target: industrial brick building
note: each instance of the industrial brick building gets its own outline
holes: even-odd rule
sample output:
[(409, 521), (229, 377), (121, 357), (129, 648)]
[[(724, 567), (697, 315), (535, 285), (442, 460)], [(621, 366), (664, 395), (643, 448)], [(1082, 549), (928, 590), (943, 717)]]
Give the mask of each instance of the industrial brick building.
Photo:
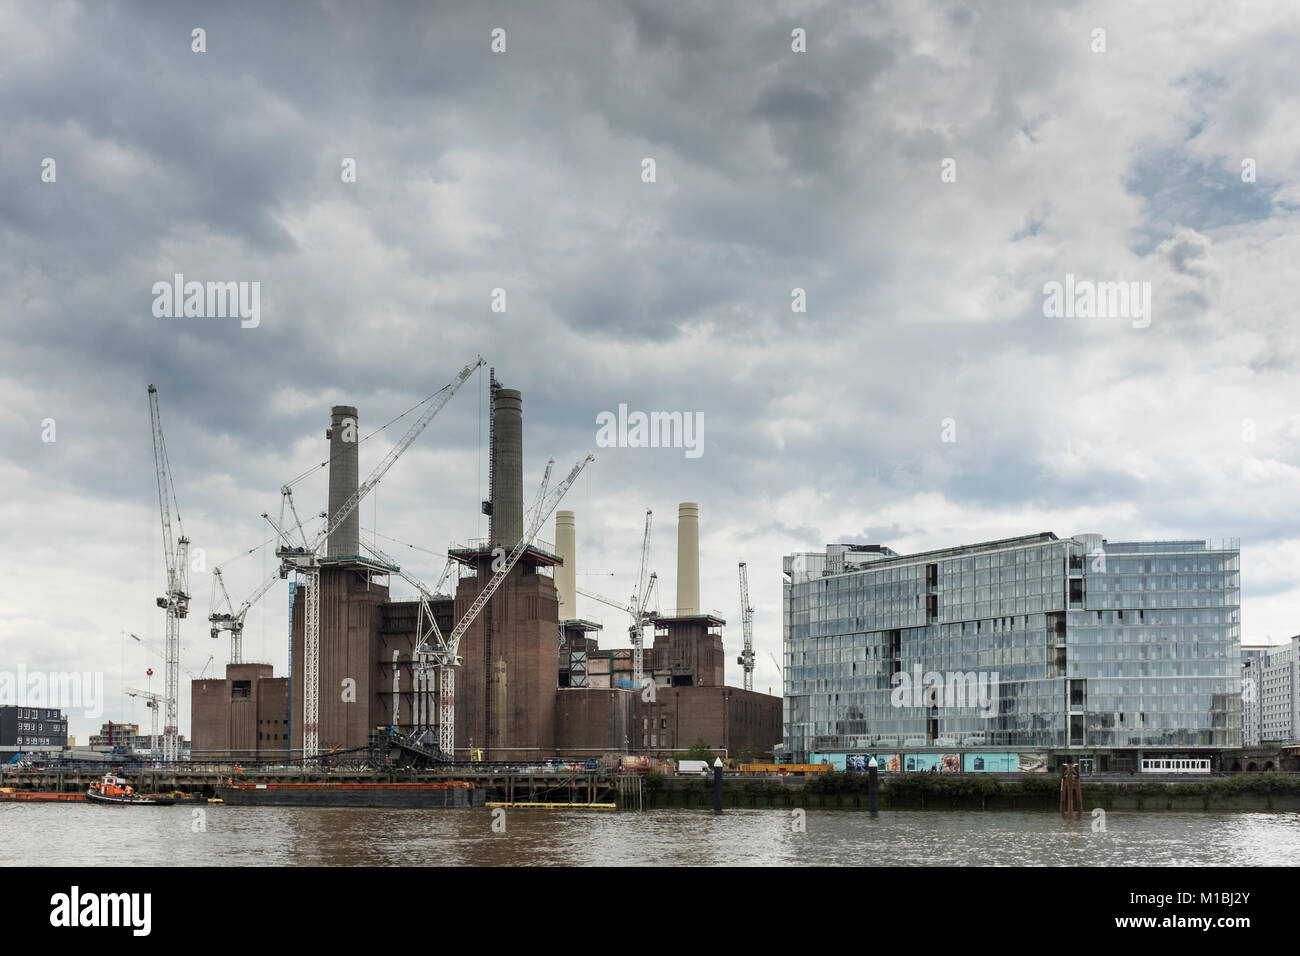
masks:
[(225, 679), (194, 680), (192, 684), (192, 751), (215, 757), (270, 759), (286, 754), (288, 746), (288, 679), (274, 677), (272, 665), (261, 663), (228, 664)]
[[(770, 754), (781, 735), (779, 698), (725, 686), (721, 615), (699, 610), (698, 505), (685, 502), (679, 509), (678, 608), (654, 622), (654, 646), (645, 650), (645, 672), (653, 687), (633, 686), (630, 649), (599, 650), (599, 624), (560, 616), (574, 605), (574, 513), (556, 512), (558, 546), (535, 539), (461, 637), (455, 699), (455, 759), (481, 754), (484, 760), (507, 761), (599, 756), (631, 752), (665, 753), (688, 748), (700, 737), (717, 750)], [(392, 602), (387, 581), (397, 568), (361, 553), (356, 510), (331, 532), (320, 570), (319, 740), (322, 751), (364, 747), (375, 729), (393, 727), (406, 734), (418, 730), (415, 654), (420, 601)], [(295, 696), (295, 678), (275, 678), (266, 664), (231, 664), (224, 679), (193, 682), (194, 753), (268, 759), (301, 754), (303, 738), (301, 695)], [(436, 595), (430, 606), (444, 635), (451, 632), (493, 577), (495, 561), (524, 538), (522, 396), (491, 378), (490, 498), (482, 506), (490, 521), (489, 537), (450, 548), (449, 555), (458, 564), (454, 595)], [(358, 488), (357, 442), (344, 440), (345, 428), (356, 429), (357, 409), (336, 405), (329, 430), (329, 513), (334, 515)], [(303, 674), (304, 602), (295, 599), (291, 616), (291, 675)]]

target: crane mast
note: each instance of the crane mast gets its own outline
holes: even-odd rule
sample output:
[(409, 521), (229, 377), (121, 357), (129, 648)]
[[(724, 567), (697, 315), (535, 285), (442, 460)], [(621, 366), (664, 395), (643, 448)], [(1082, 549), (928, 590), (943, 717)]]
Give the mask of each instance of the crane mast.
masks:
[[(477, 368), (484, 364), (481, 356), (462, 369), (456, 378), (441, 390), (425, 410), (367, 478), (335, 513), (327, 518), (325, 526), (315, 538), (308, 542), (300, 520), (297, 525), (303, 545), (291, 545), (288, 535), (282, 532), (277, 555), (281, 560), (281, 577), (297, 571), (305, 577), (303, 681), (303, 758), (310, 759), (319, 753), (320, 552), (331, 534), (357, 507)], [(286, 485), (281, 493), (288, 502), (296, 520), (297, 514), (292, 502), (292, 490)]]
[[(434, 658), (447, 657), (447, 642), (438, 625), (432, 604), (437, 598), (437, 594), (412, 575), (400, 567), (394, 559), (376, 546), (362, 542), (362, 546), (415, 588), (419, 596), (415, 646), (412, 655), (414, 713), (412, 722), (418, 739), (422, 742), (423, 734), (433, 722), (434, 709), (432, 702)], [(447, 565), (439, 580), (439, 588), (446, 581), (455, 565), (454, 559), (448, 559)], [(457, 665), (462, 661), (456, 656), (453, 663)], [(447, 759), (452, 759), (451, 752), (445, 752)]]
[(629, 630), (633, 651), (633, 684), (640, 690), (644, 679), (644, 640), (643, 627), (645, 608), (653, 582), (653, 577), (648, 583), (647, 578), (653, 512), (647, 508), (639, 568), (636, 584), (631, 599), (631, 622)]
[(753, 648), (753, 636), (752, 632), (753, 610), (749, 600), (747, 566), (743, 561), (739, 563), (740, 596), (743, 628), (743, 650), (737, 661), (743, 668), (743, 686), (746, 691), (753, 691), (753, 675), (755, 664), (755, 654)]
[(163, 759), (170, 762), (179, 759), (178, 708), (180, 621), (187, 617), (190, 597), (188, 590), (188, 552), (190, 539), (184, 535), (178, 504), (176, 508), (176, 521), (180, 535), (173, 537), (171, 507), (175, 500), (174, 484), (170, 470), (161, 423), (157, 388), (151, 384), (148, 389), (166, 572), (167, 587), (164, 595), (156, 599), (156, 605), (166, 612), (166, 632), (163, 700), (165, 711), (163, 746)]

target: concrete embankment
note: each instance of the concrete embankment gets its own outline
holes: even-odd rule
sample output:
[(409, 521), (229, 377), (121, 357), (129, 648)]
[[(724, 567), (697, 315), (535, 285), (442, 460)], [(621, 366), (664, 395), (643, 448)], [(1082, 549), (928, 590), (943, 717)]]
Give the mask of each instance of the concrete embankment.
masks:
[[(1238, 775), (1205, 779), (1183, 780), (1088, 777), (1083, 781), (1083, 807), (1111, 810), (1160, 811), (1171, 810), (1241, 812), (1270, 811), (1300, 811), (1300, 777), (1276, 774)], [(880, 809), (916, 809), (1059, 810), (1060, 779), (1051, 775), (1022, 775), (1017, 779), (968, 774), (902, 774), (881, 776)], [(868, 809), (866, 775), (828, 774), (817, 778), (750, 778), (730, 777), (724, 780), (724, 808)], [(712, 807), (713, 785), (711, 780), (652, 776), (646, 780), (645, 803), (648, 808), (681, 807)]]

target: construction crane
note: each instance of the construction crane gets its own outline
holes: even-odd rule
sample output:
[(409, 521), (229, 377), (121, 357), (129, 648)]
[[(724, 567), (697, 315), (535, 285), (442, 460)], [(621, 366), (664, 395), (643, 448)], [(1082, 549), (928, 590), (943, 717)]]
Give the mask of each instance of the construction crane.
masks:
[(656, 578), (653, 572), (647, 577), (651, 536), (652, 518), (652, 510), (646, 510), (643, 538), (638, 574), (630, 602), (631, 614), (630, 636), (632, 640), (633, 652), (633, 683), (638, 689), (642, 688), (644, 673), (643, 646), (643, 624), (646, 605)]
[[(447, 637), (439, 643), (424, 642), (416, 647), (416, 654), (425, 670), (430, 666), (436, 669), (438, 678), (438, 721), (439, 749), (449, 757), (455, 753), (455, 668), (462, 662), (458, 652), (460, 640), (535, 538), (542, 524), (546, 521), (583, 470), (595, 457), (589, 454), (574, 466), (564, 480), (530, 510), (532, 518), (521, 538)], [(435, 621), (430, 632), (436, 642), (440, 635)]]
[(657, 573), (648, 571), (650, 544), (653, 512), (649, 508), (646, 512), (639, 568), (630, 601), (625, 604), (576, 586), (575, 590), (580, 594), (628, 613), (630, 617), (629, 636), (633, 651), (633, 681), (636, 688), (641, 688), (644, 681), (644, 626), (659, 615), (648, 610), (649, 601), (657, 580)]
[(629, 627), (629, 638), (634, 650), (634, 683), (639, 687), (643, 684), (644, 672), (642, 651), (643, 647), (643, 628), (660, 616), (658, 612), (648, 610), (645, 605), (654, 591), (657, 580), (657, 573), (651, 572), (648, 578), (642, 601), (635, 605), (626, 604), (574, 585), (577, 593), (627, 613), (633, 622)]
[(223, 629), (231, 633), (231, 648), (230, 663), (237, 664), (242, 663), (242, 634), (246, 613), (282, 576), (278, 570), (258, 587), (239, 609), (235, 610), (224, 581), (222, 569), (234, 561), (244, 557), (277, 540), (275, 536), (256, 547), (252, 548), (212, 568), (213, 578), (209, 604), (210, 610), (209, 618), (211, 639), (217, 639)]
[[(178, 705), (180, 621), (187, 617), (190, 597), (188, 590), (188, 552), (190, 540), (184, 533), (167, 455), (160, 417), (157, 389), (152, 383), (148, 388), (157, 483), (161, 518), (167, 585), (165, 594), (156, 599), (156, 604), (166, 612), (166, 641), (163, 697), (165, 709), (164, 735), (162, 756), (165, 761), (175, 761), (179, 758)], [(174, 503), (176, 512), (176, 521), (180, 536), (173, 539), (171, 512)]]
[(277, 527), (281, 542), (276, 552), (281, 561), (280, 577), (286, 577), (293, 572), (300, 572), (306, 579), (304, 613), (303, 698), (303, 758), (309, 759), (319, 755), (320, 552), (330, 535), (358, 506), (431, 421), (484, 361), (479, 357), (461, 370), (454, 380), (438, 392), (425, 410), (367, 478), (327, 522), (314, 539), (309, 541), (293, 503), (291, 486), (282, 487), (282, 516), (285, 501), (294, 518), (301, 545), (294, 545), (281, 527)]
[(151, 713), (150, 749), (156, 747), (157, 737), (158, 711), (159, 705), (162, 700), (162, 696), (156, 693), (128, 687), (125, 692), (129, 696), (143, 698)]
[(282, 576), (279, 569), (270, 576), (235, 610), (222, 577), (221, 565), (212, 570), (213, 580), (211, 607), (212, 611), (209, 616), (211, 639), (218, 639), (222, 630), (230, 631), (231, 638), (230, 664), (242, 664), (242, 635), (245, 617), (251, 608)]
[(740, 561), (739, 566), (740, 595), (743, 629), (743, 650), (737, 661), (743, 668), (745, 690), (753, 691), (753, 674), (755, 666), (755, 655), (753, 647), (753, 609), (749, 601), (747, 567), (746, 562)]
[(554, 463), (554, 459), (550, 458), (547, 462), (540, 484), (538, 493), (533, 505), (525, 516), (525, 522), (531, 522), (534, 516), (535, 509), (540, 506), (545, 499), (550, 476)]
[[(165, 651), (159, 648), (155, 642), (141, 638), (136, 634), (123, 630), (122, 633), (134, 640), (138, 643), (147, 648), (155, 655), (166, 661), (166, 656)], [(214, 657), (211, 654), (208, 660), (205, 664), (203, 669), (197, 677), (191, 670), (178, 663), (179, 669), (193, 679), (201, 679), (203, 673), (208, 665), (213, 661)]]
[[(363, 542), (362, 546), (416, 589), (419, 596), (415, 648), (412, 659), (418, 663), (413, 668), (414, 713), (412, 722), (417, 731), (417, 742), (423, 743), (421, 731), (433, 723), (433, 712), (429, 697), (433, 690), (432, 671), (420, 649), (424, 647), (441, 649), (447, 647), (431, 605), (438, 597), (456, 565), (455, 559), (448, 559), (437, 588), (432, 590), (404, 569), (391, 557), (375, 545)], [(393, 724), (398, 724), (397, 704), (395, 700)], [(451, 753), (446, 751), (446, 759), (452, 759)], [(460, 664), (460, 658), (456, 658), (456, 664)]]

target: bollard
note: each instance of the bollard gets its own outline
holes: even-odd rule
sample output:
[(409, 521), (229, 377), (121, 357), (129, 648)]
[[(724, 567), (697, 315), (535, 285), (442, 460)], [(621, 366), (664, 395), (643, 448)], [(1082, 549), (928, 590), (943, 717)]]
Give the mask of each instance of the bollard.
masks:
[(722, 792), (723, 770), (720, 758), (715, 758), (714, 769), (714, 815), (721, 815), (723, 811), (722, 806)]
[(879, 778), (878, 771), (878, 766), (876, 758), (871, 756), (868, 766), (868, 772), (869, 810), (873, 817), (878, 815)]
[(1082, 814), (1082, 804), (1081, 776), (1077, 765), (1067, 763), (1062, 765), (1062, 770), (1059, 811), (1063, 816), (1071, 813)]

